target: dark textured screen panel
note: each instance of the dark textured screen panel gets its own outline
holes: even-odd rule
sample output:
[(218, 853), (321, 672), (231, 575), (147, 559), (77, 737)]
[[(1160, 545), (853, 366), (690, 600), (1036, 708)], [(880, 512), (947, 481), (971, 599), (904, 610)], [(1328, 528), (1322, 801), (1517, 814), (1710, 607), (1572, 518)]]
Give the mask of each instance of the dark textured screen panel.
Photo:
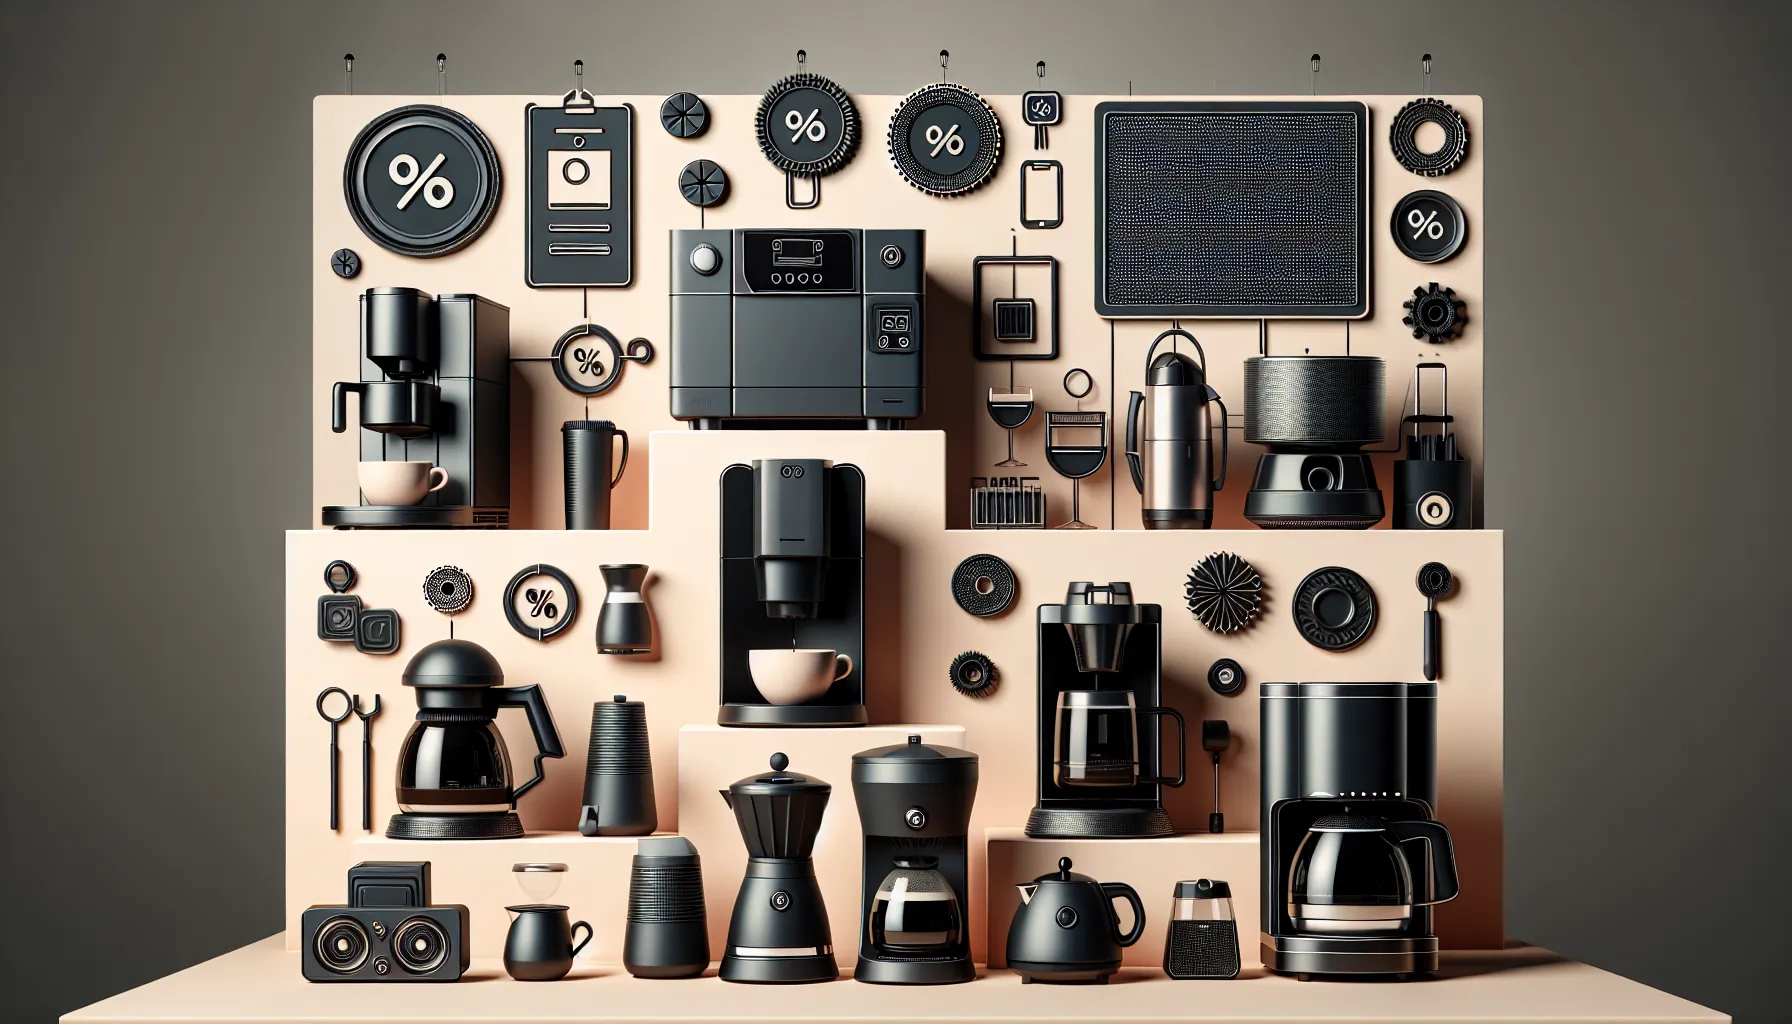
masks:
[(1367, 311), (1365, 109), (1358, 104), (1316, 103), (1309, 109), (1225, 109), (1243, 104), (1104, 104), (1100, 115), (1101, 311), (1113, 315), (1252, 316), (1361, 316)]

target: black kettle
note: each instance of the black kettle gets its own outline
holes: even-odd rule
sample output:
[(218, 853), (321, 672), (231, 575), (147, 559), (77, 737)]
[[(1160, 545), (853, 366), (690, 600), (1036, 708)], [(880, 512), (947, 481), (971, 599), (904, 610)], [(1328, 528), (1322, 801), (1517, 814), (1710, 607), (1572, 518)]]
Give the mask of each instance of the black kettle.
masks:
[[(1139, 894), (1126, 883), (1102, 883), (1071, 871), (1072, 861), (1066, 857), (1058, 861), (1059, 870), (1018, 886), (1022, 902), (1013, 918), (1007, 937), (1007, 966), (1022, 976), (1023, 984), (1036, 981), (1060, 983), (1103, 983), (1121, 967), (1122, 949), (1138, 941), (1145, 928), (1145, 913)], [(1132, 928), (1123, 935), (1112, 901), (1124, 897), (1133, 909)]]
[[(448, 639), (427, 645), (412, 658), (403, 675), (403, 685), (414, 688), (419, 708), (399, 754), (397, 794), (401, 812), (390, 821), (386, 836), (401, 839), (476, 839), (521, 837), (524, 831), (514, 809), (518, 799), (543, 779), (543, 759), (564, 757), (564, 749), (543, 693), (537, 685), (505, 687), (503, 670), (491, 653), (471, 641)], [(514, 786), (507, 746), (494, 723), (499, 709), (515, 707), (526, 711), (536, 748), (533, 778)]]
[[(1448, 902), (1460, 893), (1451, 835), (1443, 825), (1433, 820), (1389, 820), (1367, 815), (1340, 814), (1321, 817), (1312, 824), (1296, 850), (1287, 895), (1289, 916), (1298, 932), (1332, 935), (1398, 935), (1407, 932), (1413, 907)], [(1417, 888), (1403, 844), (1421, 839), (1427, 843), (1430, 865)]]

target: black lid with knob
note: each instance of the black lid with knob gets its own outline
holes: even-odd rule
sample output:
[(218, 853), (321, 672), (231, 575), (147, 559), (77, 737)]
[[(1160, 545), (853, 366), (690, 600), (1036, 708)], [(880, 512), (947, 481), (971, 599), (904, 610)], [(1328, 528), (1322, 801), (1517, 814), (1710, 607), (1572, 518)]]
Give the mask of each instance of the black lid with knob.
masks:
[(1092, 877), (1071, 871), (1074, 862), (1068, 857), (1060, 857), (1058, 863), (1058, 869), (1039, 876), (1033, 880), (1038, 883), (1063, 882), (1092, 883), (1096, 881)]
[(467, 640), (445, 639), (427, 645), (411, 658), (403, 673), (402, 684), (409, 687), (438, 688), (489, 687), (504, 684), (504, 672), (495, 657), (482, 646)]
[(738, 780), (729, 787), (729, 791), (736, 796), (787, 796), (799, 794), (814, 794), (825, 795), (831, 793), (831, 784), (788, 770), (789, 758), (783, 752), (773, 753), (769, 761), (771, 771)]
[(1228, 882), (1204, 879), (1189, 881), (1177, 881), (1173, 898), (1178, 899), (1231, 899), (1231, 894)]
[(918, 734), (910, 734), (906, 742), (857, 752), (852, 756), (852, 780), (855, 785), (924, 785), (967, 784), (974, 790), (979, 777), (979, 758), (976, 753), (958, 748), (924, 743)]

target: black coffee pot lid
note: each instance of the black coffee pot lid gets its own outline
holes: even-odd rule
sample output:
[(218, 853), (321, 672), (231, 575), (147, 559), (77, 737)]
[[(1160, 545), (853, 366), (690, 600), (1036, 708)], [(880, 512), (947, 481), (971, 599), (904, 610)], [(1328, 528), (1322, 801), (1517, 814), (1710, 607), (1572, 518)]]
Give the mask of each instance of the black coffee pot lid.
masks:
[(1324, 816), (1318, 819), (1309, 827), (1309, 831), (1332, 832), (1386, 832), (1388, 823), (1383, 819), (1364, 815), (1341, 814)]
[(434, 688), (483, 687), (502, 685), (504, 678), (503, 670), (493, 655), (480, 645), (467, 640), (445, 639), (427, 645), (411, 658), (403, 673), (402, 682), (404, 686)]
[(592, 430), (615, 429), (615, 421), (605, 420), (570, 420), (563, 422), (562, 428), (563, 432), (570, 430)]
[(1033, 880), (1038, 883), (1053, 882), (1071, 882), (1092, 883), (1096, 881), (1092, 877), (1071, 871), (1072, 863), (1071, 859), (1067, 857), (1061, 857), (1058, 862), (1058, 870), (1041, 875)]
[(783, 752), (772, 754), (769, 764), (772, 770), (768, 773), (742, 778), (731, 785), (728, 790), (735, 795), (758, 796), (786, 796), (803, 793), (830, 794), (832, 788), (829, 783), (787, 770), (789, 759)]
[(1155, 356), (1147, 368), (1147, 384), (1151, 386), (1203, 386), (1205, 382), (1204, 372), (1192, 357), (1180, 352), (1166, 351)]
[(1230, 899), (1231, 895), (1228, 883), (1223, 881), (1204, 879), (1190, 881), (1177, 881), (1173, 898), (1178, 899)]
[(978, 761), (978, 755), (974, 752), (952, 747), (923, 743), (919, 734), (910, 734), (906, 742), (867, 750), (855, 753), (852, 758), (854, 764), (869, 763), (904, 763), (950, 761), (966, 761), (974, 763)]

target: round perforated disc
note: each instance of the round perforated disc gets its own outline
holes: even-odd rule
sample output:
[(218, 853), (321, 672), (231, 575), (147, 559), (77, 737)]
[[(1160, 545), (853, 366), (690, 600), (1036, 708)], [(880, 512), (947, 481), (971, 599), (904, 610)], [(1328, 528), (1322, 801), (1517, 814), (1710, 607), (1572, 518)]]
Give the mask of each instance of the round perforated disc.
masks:
[(1011, 567), (999, 557), (989, 554), (977, 554), (963, 560), (954, 571), (951, 584), (954, 599), (963, 610), (980, 618), (999, 614), (1009, 608), (1017, 593), (1017, 579)]

